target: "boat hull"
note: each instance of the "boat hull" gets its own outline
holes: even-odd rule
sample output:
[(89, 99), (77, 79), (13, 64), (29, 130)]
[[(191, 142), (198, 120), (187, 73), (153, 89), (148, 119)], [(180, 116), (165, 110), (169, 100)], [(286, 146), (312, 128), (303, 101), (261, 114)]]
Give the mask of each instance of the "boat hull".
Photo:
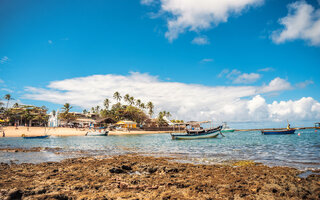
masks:
[(25, 139), (44, 139), (49, 137), (49, 135), (46, 135), (42, 136), (34, 136), (26, 137), (22, 137)]
[(234, 132), (234, 129), (231, 129), (227, 130), (221, 130), (222, 133), (233, 132)]
[(198, 134), (182, 134), (184, 135), (178, 134), (180, 135), (171, 134), (173, 140), (186, 140), (201, 139), (214, 138), (218, 137), (219, 133), (218, 131), (213, 131), (213, 132)]
[(262, 134), (267, 135), (283, 135), (294, 134), (295, 132), (295, 130), (293, 129), (289, 130), (285, 130), (273, 131), (262, 131), (261, 130)]
[(100, 131), (102, 132), (94, 131), (95, 132), (90, 131), (92, 132), (88, 132), (87, 131), (86, 136), (108, 136), (109, 131)]

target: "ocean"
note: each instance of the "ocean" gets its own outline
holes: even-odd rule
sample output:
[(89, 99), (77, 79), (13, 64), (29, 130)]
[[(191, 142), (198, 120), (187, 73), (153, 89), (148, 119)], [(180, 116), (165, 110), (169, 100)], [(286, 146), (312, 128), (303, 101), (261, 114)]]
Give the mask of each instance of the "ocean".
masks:
[(226, 162), (242, 160), (251, 160), (271, 166), (287, 166), (296, 168), (301, 170), (314, 169), (320, 169), (320, 132), (312, 129), (306, 130), (297, 130), (294, 135), (263, 135), (258, 131), (245, 131), (241, 132), (225, 133), (225, 137), (220, 136), (215, 139), (187, 140), (171, 140), (170, 134), (125, 135), (121, 136), (93, 137), (84, 136), (62, 137), (51, 137), (47, 139), (0, 138), (0, 148), (24, 148), (28, 149), (36, 147), (42, 147), (41, 152), (8, 152), (0, 151), (0, 162), (11, 163), (34, 163), (58, 161), (68, 158), (83, 156), (96, 156), (101, 157), (125, 154), (136, 153), (144, 155), (173, 157), (182, 162), (188, 162), (206, 164), (226, 163)]

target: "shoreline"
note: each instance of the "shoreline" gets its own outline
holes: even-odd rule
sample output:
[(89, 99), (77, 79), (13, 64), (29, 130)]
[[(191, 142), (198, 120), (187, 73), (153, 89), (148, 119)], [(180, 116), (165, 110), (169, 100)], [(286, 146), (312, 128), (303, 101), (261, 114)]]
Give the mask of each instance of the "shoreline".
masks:
[(105, 198), (110, 199), (124, 198), (129, 199), (227, 199), (231, 198), (238, 199), (316, 199), (320, 197), (320, 175), (311, 175), (306, 178), (297, 177), (302, 171), (287, 167), (271, 167), (251, 162), (240, 162), (229, 165), (208, 165), (184, 163), (180, 163), (171, 158), (162, 158), (132, 154), (109, 157), (108, 158), (86, 157), (67, 159), (60, 162), (51, 162), (36, 164), (0, 164), (0, 199), (19, 197), (25, 199), (101, 199)]
[[(38, 136), (48, 134), (48, 135), (57, 136), (85, 136), (85, 134), (90, 130), (87, 128), (73, 128), (53, 127), (55, 128), (49, 127), (29, 127), (29, 131), (27, 127), (21, 126), (17, 129), (13, 126), (8, 126), (10, 127), (2, 127), (5, 132), (5, 137), (22, 137), (23, 133), (26, 136)], [(160, 133), (166, 134), (174, 132), (172, 131), (145, 131), (141, 130), (141, 131), (134, 130), (132, 131), (110, 131), (108, 135), (129, 135), (150, 134), (162, 134)], [(0, 133), (0, 138), (3, 137), (2, 132), (1, 130)]]
[[(55, 128), (49, 127), (29, 127), (29, 131), (28, 128), (23, 126), (19, 126), (17, 130), (16, 127), (12, 126), (7, 126), (9, 127), (2, 127), (2, 130), (6, 131), (5, 132), (5, 137), (22, 137), (23, 133), (26, 136), (39, 136), (47, 134), (49, 135), (56, 136), (85, 136), (85, 134), (90, 130), (87, 128), (75, 128), (53, 127)], [(176, 133), (179, 131), (151, 131), (137, 130), (134, 130), (130, 131), (110, 131), (108, 135), (130, 135), (151, 134), (163, 134)], [(272, 130), (285, 130), (285, 128), (266, 128), (264, 129), (233, 129), (236, 131), (251, 131)], [(314, 129), (314, 127), (300, 127), (298, 128), (294, 128), (292, 129), (299, 130), (310, 129)], [(3, 137), (2, 132), (0, 129), (0, 138)], [(184, 133), (186, 132), (180, 131), (180, 133)]]

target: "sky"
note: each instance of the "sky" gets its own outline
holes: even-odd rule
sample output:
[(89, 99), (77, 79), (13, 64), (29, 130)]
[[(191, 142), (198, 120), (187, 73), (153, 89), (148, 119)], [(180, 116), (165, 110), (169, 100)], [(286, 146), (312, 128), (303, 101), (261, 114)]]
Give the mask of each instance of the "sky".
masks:
[(11, 0), (0, 0), (0, 97), (9, 93), (19, 104), (45, 105), (51, 110), (58, 110), (66, 101), (74, 107), (73, 111), (81, 111), (97, 105), (102, 106), (103, 99), (108, 98), (114, 103), (113, 94), (117, 90), (122, 95), (129, 94), (146, 102), (151, 101), (155, 104), (156, 112), (163, 110), (170, 111), (173, 119), (226, 121), (243, 127), (276, 126), (284, 126), (287, 119), (295, 126), (312, 126), (314, 122), (320, 121), (320, 89), (319, 85), (320, 65), (320, 0), (296, 0), (230, 0), (226, 1), (214, 0), (81, 0), (77, 1), (65, 0), (31, 0), (27, 1)]

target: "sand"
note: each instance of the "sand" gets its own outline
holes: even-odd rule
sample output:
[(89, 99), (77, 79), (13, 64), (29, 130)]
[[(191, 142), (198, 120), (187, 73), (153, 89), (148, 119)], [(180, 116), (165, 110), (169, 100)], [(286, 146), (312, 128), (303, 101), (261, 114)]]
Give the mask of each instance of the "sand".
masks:
[(295, 169), (286, 167), (270, 167), (250, 162), (243, 162), (232, 165), (198, 165), (176, 162), (168, 158), (159, 158), (134, 155), (123, 155), (100, 159), (90, 157), (69, 159), (56, 163), (26, 164), (0, 164), (0, 199), (22, 199), (26, 200), (41, 199), (125, 199), (193, 199), (197, 200), (207, 199), (269, 199), (320, 199), (320, 175), (311, 175), (307, 178), (300, 178), (296, 175), (302, 172)]
[[(74, 128), (64, 128), (60, 127), (56, 128), (34, 127), (29, 127), (29, 129), (26, 127), (22, 126), (17, 128), (13, 126), (8, 126), (10, 127), (2, 127), (5, 132), (5, 137), (21, 137), (22, 135), (29, 136), (38, 136), (48, 134), (48, 135), (57, 136), (84, 136), (89, 130), (88, 128), (84, 129)], [(167, 131), (116, 131), (111, 131), (110, 130), (109, 135), (126, 135), (145, 134), (170, 133)], [(0, 131), (0, 137), (2, 137), (2, 131)]]

